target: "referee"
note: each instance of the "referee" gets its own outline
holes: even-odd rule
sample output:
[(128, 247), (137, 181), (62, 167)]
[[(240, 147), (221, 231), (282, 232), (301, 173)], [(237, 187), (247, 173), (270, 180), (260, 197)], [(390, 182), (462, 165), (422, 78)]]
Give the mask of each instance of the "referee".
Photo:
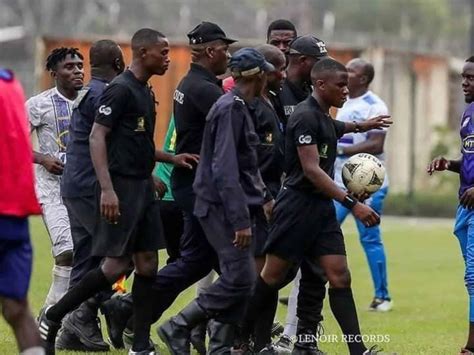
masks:
[[(283, 187), (276, 201), (270, 233), (265, 249), (267, 254), (265, 265), (256, 283), (255, 290), (247, 311), (246, 321), (251, 324), (263, 314), (272, 319), (276, 310), (276, 304), (269, 301), (277, 298), (279, 289), (291, 266), (300, 263), (305, 257), (319, 261), (330, 283), (329, 298), (331, 309), (344, 335), (356, 339), (360, 332), (355, 306), (350, 285), (350, 274), (347, 264), (343, 236), (336, 217), (333, 199), (338, 200), (353, 211), (354, 216), (367, 226), (379, 224), (379, 216), (369, 207), (359, 202), (339, 188), (333, 181), (334, 162), (336, 157), (337, 138), (348, 132), (360, 132), (389, 126), (391, 122), (386, 120), (387, 116), (380, 116), (362, 123), (343, 123), (332, 119), (329, 114), (330, 106), (341, 107), (348, 94), (347, 84), (348, 76), (346, 68), (340, 63), (332, 59), (322, 59), (315, 64), (311, 72), (311, 78), (315, 89), (312, 95), (297, 106), (288, 123), (286, 134), (285, 169), (287, 174)], [(350, 355), (371, 354), (362, 342), (348, 342)], [(273, 314), (266, 309), (273, 306)], [(303, 343), (306, 339), (297, 339)]]
[(129, 70), (116, 77), (104, 92), (100, 100), (95, 121), (90, 138), (91, 156), (99, 183), (98, 196), (100, 200), (100, 219), (92, 247), (92, 255), (105, 257), (101, 267), (89, 272), (55, 305), (45, 310), (39, 320), (40, 331), (47, 345), (47, 354), (54, 354), (55, 337), (63, 317), (81, 303), (98, 292), (110, 289), (111, 285), (126, 271), (133, 259), (135, 267), (135, 274), (132, 292), (134, 301), (135, 335), (131, 354), (145, 355), (154, 353), (149, 344), (150, 311), (154, 298), (152, 287), (157, 268), (157, 251), (161, 235), (161, 224), (157, 200), (151, 175), (156, 160), (167, 161), (183, 166), (191, 167), (187, 161), (195, 159), (192, 155), (173, 156), (156, 150), (153, 139), (155, 124), (155, 102), (153, 94), (147, 82), (154, 75), (164, 75), (169, 65), (169, 42), (162, 33), (151, 29), (140, 29), (132, 38), (133, 59)]

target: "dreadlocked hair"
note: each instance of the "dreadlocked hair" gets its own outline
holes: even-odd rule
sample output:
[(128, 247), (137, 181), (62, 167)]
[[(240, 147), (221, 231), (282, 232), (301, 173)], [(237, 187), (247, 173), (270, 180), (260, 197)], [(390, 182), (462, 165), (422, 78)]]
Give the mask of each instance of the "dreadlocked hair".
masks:
[(76, 56), (82, 60), (84, 59), (83, 55), (80, 53), (78, 48), (66, 47), (59, 47), (61, 48), (56, 48), (51, 51), (46, 60), (46, 70), (49, 71), (55, 70), (57, 64), (65, 59), (67, 55), (71, 55), (71, 57), (76, 57)]

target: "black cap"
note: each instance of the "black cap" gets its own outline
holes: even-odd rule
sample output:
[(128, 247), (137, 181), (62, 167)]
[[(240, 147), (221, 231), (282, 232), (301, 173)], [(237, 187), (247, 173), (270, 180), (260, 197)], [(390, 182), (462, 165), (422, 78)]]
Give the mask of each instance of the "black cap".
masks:
[(321, 40), (312, 35), (306, 35), (295, 38), (290, 44), (289, 54), (298, 54), (315, 57), (327, 57), (328, 55), (325, 43)]
[(189, 39), (189, 44), (199, 44), (206, 43), (217, 40), (221, 40), (229, 44), (233, 43), (238, 41), (233, 39), (227, 38), (225, 32), (217, 25), (213, 23), (209, 22), (202, 22), (201, 24), (197, 25), (194, 29), (190, 31), (187, 35)]
[(270, 63), (266, 61), (263, 55), (253, 48), (242, 48), (235, 52), (232, 56), (228, 65), (234, 77), (242, 77), (249, 76), (257, 74), (261, 72), (274, 71), (275, 67)]

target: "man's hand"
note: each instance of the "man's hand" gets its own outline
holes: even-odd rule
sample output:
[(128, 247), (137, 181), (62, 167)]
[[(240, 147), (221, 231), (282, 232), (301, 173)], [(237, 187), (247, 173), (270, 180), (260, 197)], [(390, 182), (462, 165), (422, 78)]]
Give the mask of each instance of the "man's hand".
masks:
[(274, 204), (275, 204), (275, 200), (273, 199), (267, 202), (263, 205), (263, 209), (265, 216), (268, 222), (269, 221), (270, 221), (272, 216)]
[(41, 160), (40, 164), (49, 172), (56, 175), (60, 175), (62, 174), (64, 169), (64, 165), (62, 161), (56, 158), (49, 155), (44, 155), (44, 156)]
[(112, 188), (111, 190), (102, 190), (101, 195), (100, 206), (101, 216), (108, 222), (114, 224), (118, 224), (118, 217), (120, 216), (119, 205), (119, 201), (115, 192)]
[(367, 120), (358, 124), (360, 128), (363, 132), (369, 131), (374, 129), (378, 129), (380, 130), (384, 128), (388, 128), (392, 123), (393, 125), (393, 121), (388, 119), (392, 116), (388, 115), (382, 115), (375, 117)]
[(184, 154), (179, 154), (174, 156), (173, 159), (173, 164), (178, 167), (182, 167), (187, 168), (192, 170), (193, 169), (193, 165), (197, 165), (199, 162), (199, 155), (195, 154), (183, 153)]
[(436, 158), (432, 160), (432, 162), (428, 165), (427, 170), (428, 175), (432, 175), (434, 171), (441, 171), (448, 170), (450, 166), (450, 161), (443, 157), (436, 157)]
[(471, 187), (464, 192), (460, 198), (460, 204), (465, 208), (469, 209), (473, 209), (474, 207), (474, 188), (472, 187)]
[(233, 242), (234, 246), (240, 249), (245, 249), (250, 245), (251, 241), (252, 233), (251, 228), (247, 228), (235, 232), (235, 238)]
[(355, 217), (359, 220), (367, 227), (371, 227), (376, 225), (380, 223), (380, 217), (373, 209), (368, 206), (359, 202), (352, 208), (352, 212)]
[(159, 177), (153, 176), (153, 178), (155, 189), (158, 194), (159, 199), (163, 198), (163, 197), (168, 190), (167, 186), (166, 185)]

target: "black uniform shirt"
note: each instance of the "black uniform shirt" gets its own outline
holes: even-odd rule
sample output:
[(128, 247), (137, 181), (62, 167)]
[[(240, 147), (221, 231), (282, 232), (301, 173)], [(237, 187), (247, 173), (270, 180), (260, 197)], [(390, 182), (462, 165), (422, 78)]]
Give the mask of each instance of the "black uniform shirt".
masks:
[(332, 119), (328, 114), (324, 113), (313, 96), (309, 96), (306, 100), (297, 105), (294, 112), (289, 119), (286, 133), (285, 160), (285, 171), (287, 175), (283, 185), (303, 191), (313, 193), (318, 193), (314, 185), (305, 177), (297, 151), (297, 146), (310, 145), (317, 145), (320, 157), (319, 167), (323, 170), (332, 178), (334, 177), (334, 164), (337, 154), (336, 149), (337, 145), (337, 141), (344, 133), (345, 123)]
[(149, 178), (155, 165), (155, 148), (154, 139), (155, 117), (155, 105), (154, 96), (148, 85), (139, 81), (130, 70), (128, 70), (115, 78), (102, 94), (96, 116), (95, 122), (111, 128), (111, 132), (107, 135), (107, 148), (110, 173), (123, 176), (142, 179)]
[[(212, 106), (223, 93), (220, 80), (212, 73), (202, 66), (197, 64), (192, 63), (189, 71), (186, 76), (182, 79), (174, 93), (174, 115), (176, 131), (176, 154), (185, 153), (199, 154), (202, 140), (206, 117)], [(179, 168), (174, 168), (172, 186), (187, 186), (191, 185), (194, 179), (195, 169)]]
[(97, 110), (100, 97), (107, 85), (106, 81), (100, 78), (92, 77), (91, 81), (81, 92), (79, 97), (75, 100), (69, 128), (69, 140), (66, 153), (67, 158), (61, 181), (61, 196), (71, 198), (83, 196), (93, 196), (95, 192), (96, 177), (90, 154), (89, 138)]
[(257, 152), (256, 150), (259, 140), (254, 128), (253, 120), (247, 106), (236, 89), (234, 89), (220, 98), (212, 108), (207, 117), (200, 154), (200, 162), (197, 169), (195, 181), (193, 187), (197, 197), (194, 211), (196, 216), (201, 217), (206, 215), (209, 203), (223, 205), (226, 217), (233, 227), (235, 231), (250, 227), (249, 207), (262, 205), (264, 198), (264, 185), (258, 167)]
[(283, 84), (282, 89), (279, 95), (281, 103), (283, 107), (285, 118), (284, 124), (286, 125), (290, 116), (293, 112), (297, 104), (298, 104), (307, 98), (311, 93), (311, 89), (309, 85), (306, 85), (303, 89), (294, 84), (290, 80), (286, 79)]
[(249, 106), (254, 121), (255, 131), (259, 138), (259, 143), (257, 147), (257, 152), (259, 168), (264, 182), (267, 187), (272, 190), (271, 193), (275, 198), (280, 185), (281, 178), (283, 171), (283, 161), (284, 153), (283, 134), (279, 119), (274, 109), (262, 96), (254, 100)]

